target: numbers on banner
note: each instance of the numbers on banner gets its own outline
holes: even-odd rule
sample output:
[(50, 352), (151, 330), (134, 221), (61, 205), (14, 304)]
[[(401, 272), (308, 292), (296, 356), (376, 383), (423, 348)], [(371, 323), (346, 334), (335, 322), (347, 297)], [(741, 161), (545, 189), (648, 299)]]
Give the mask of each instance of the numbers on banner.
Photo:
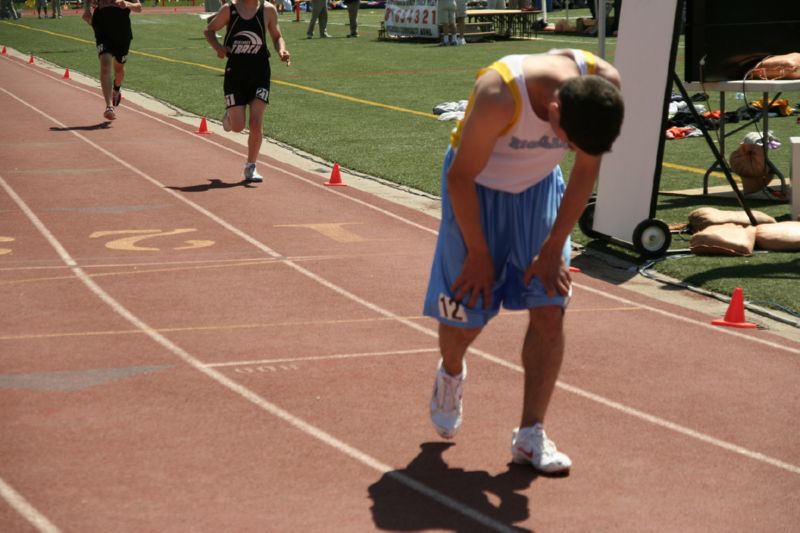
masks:
[(437, 8), (429, 2), (421, 2), (416, 5), (408, 6), (399, 6), (387, 5), (384, 11), (384, 22), (388, 31), (392, 34), (407, 36), (423, 36), (434, 37), (438, 35), (437, 24)]

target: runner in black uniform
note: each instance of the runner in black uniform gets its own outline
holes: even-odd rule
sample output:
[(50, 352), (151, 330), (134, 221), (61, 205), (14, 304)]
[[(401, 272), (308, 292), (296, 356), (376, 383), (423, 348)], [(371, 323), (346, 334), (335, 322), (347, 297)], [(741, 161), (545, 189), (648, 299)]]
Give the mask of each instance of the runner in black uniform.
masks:
[(100, 75), (101, 87), (106, 105), (104, 116), (108, 121), (116, 118), (115, 109), (121, 101), (121, 94), (120, 89), (125, 76), (125, 65), (131, 41), (133, 37), (131, 28), (130, 11), (141, 12), (142, 6), (139, 0), (128, 1), (124, 0), (93, 0), (85, 2), (84, 7), (83, 19), (93, 27), (100, 64)]
[[(250, 106), (248, 149), (248, 157), (244, 172), (246, 180), (259, 182), (264, 179), (256, 172), (256, 162), (262, 142), (263, 117), (266, 105), (269, 101), (270, 77), (269, 53), (266, 43), (267, 30), (281, 60), (290, 64), (290, 57), (279, 29), (277, 11), (273, 5), (262, 0), (234, 0), (230, 3), (222, 5), (217, 14), (211, 19), (204, 33), (205, 37), (220, 58), (228, 57), (224, 80), (225, 112), (222, 125), (226, 131), (242, 131), (245, 126), (245, 107)], [(228, 27), (223, 46), (217, 41), (216, 32), (224, 27)]]

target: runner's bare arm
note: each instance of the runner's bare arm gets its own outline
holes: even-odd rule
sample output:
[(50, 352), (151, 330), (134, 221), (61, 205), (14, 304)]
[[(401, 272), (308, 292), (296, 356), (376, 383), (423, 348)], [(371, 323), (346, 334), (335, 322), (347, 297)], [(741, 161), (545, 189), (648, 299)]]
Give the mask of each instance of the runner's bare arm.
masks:
[(279, 56), (280, 60), (289, 64), (291, 57), (287, 49), (279, 27), (277, 10), (272, 3), (266, 3), (264, 8), (267, 21), (267, 27), (275, 49)]
[(91, 25), (92, 23), (92, 8), (95, 7), (95, 3), (90, 0), (84, 1), (84, 9), (82, 15), (82, 19), (86, 22)]
[(491, 289), (496, 275), (480, 220), (480, 208), (476, 189), (475, 180), (488, 161), (497, 139), (512, 120), (514, 109), (514, 99), (497, 72), (488, 71), (475, 82), (472, 106), (464, 120), (459, 146), (447, 176), (449, 195), (456, 219), (467, 247), (467, 257), (461, 274), (452, 287), (456, 300), (460, 300), (469, 292), (470, 298), (466, 305), (471, 308), (475, 306), (478, 296), (483, 295), (484, 306), (489, 308)]
[(217, 31), (227, 26), (230, 18), (230, 8), (229, 4), (223, 4), (215, 16), (211, 18), (204, 32), (204, 36), (207, 41), (221, 59), (226, 57), (227, 51), (224, 46), (220, 44), (216, 36)]
[(130, 1), (124, 0), (116, 0), (115, 5), (122, 9), (128, 9), (133, 12), (140, 13), (142, 10), (142, 6), (139, 0)]
[(571, 280), (562, 257), (564, 243), (581, 215), (591, 194), (599, 172), (602, 156), (594, 156), (576, 148), (576, 156), (566, 189), (553, 226), (538, 255), (528, 268), (524, 277), (524, 283), (528, 285), (535, 274), (550, 296), (557, 294), (568, 295)]
[[(594, 55), (594, 60), (596, 64), (596, 70), (595, 74), (606, 79), (618, 88), (621, 88), (621, 79), (618, 71), (612, 64), (600, 57)], [(572, 58), (574, 57), (572, 49), (553, 49), (548, 53), (556, 55), (565, 56)]]
[[(537, 277), (551, 296), (557, 293), (564, 295), (568, 294), (571, 282), (569, 273), (563, 261), (562, 253), (564, 244), (583, 211), (598, 177), (602, 156), (592, 155), (575, 148), (576, 157), (555, 222), (537, 257), (533, 260), (524, 277), (524, 283), (529, 284), (533, 276)], [(617, 87), (621, 87), (621, 80), (618, 70), (611, 64), (596, 56), (597, 68), (597, 75), (606, 79)]]

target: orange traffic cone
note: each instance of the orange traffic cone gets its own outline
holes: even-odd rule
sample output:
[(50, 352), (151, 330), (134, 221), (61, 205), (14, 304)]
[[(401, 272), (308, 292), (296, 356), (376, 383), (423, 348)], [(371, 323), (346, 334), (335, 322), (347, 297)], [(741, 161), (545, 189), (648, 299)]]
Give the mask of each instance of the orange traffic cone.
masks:
[(338, 163), (335, 163), (332, 169), (332, 171), (328, 182), (325, 182), (324, 185), (329, 186), (346, 186), (341, 179), (340, 168)]
[(758, 327), (756, 324), (746, 322), (744, 316), (744, 311), (743, 292), (741, 288), (736, 288), (733, 293), (730, 301), (729, 306), (724, 318), (714, 320), (710, 323), (717, 325), (741, 328), (754, 329)]
[(205, 117), (202, 118), (202, 119), (198, 130), (193, 133), (200, 134), (208, 134), (212, 133), (208, 130), (207, 121)]
[(32, 55), (30, 55), (28, 62), (28, 64), (34, 64), (34, 56)]
[(64, 73), (63, 75), (63, 79), (70, 79), (70, 73), (68, 68), (66, 68)]
[(7, 51), (6, 46), (3, 46), (2, 51), (0, 54), (0, 55), (5, 56), (7, 55)]

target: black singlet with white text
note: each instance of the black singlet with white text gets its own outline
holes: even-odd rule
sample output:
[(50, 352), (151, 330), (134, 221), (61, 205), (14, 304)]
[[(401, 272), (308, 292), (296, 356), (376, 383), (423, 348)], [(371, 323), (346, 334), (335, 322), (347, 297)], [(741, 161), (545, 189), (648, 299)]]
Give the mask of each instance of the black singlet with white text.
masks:
[(254, 16), (249, 19), (242, 18), (237, 9), (236, 2), (231, 2), (230, 7), (230, 17), (224, 42), (228, 57), (226, 67), (224, 87), (226, 106), (245, 105), (255, 97), (268, 102), (271, 72), (268, 60), (270, 56), (267, 46), (263, 2), (259, 2), (259, 6)]

